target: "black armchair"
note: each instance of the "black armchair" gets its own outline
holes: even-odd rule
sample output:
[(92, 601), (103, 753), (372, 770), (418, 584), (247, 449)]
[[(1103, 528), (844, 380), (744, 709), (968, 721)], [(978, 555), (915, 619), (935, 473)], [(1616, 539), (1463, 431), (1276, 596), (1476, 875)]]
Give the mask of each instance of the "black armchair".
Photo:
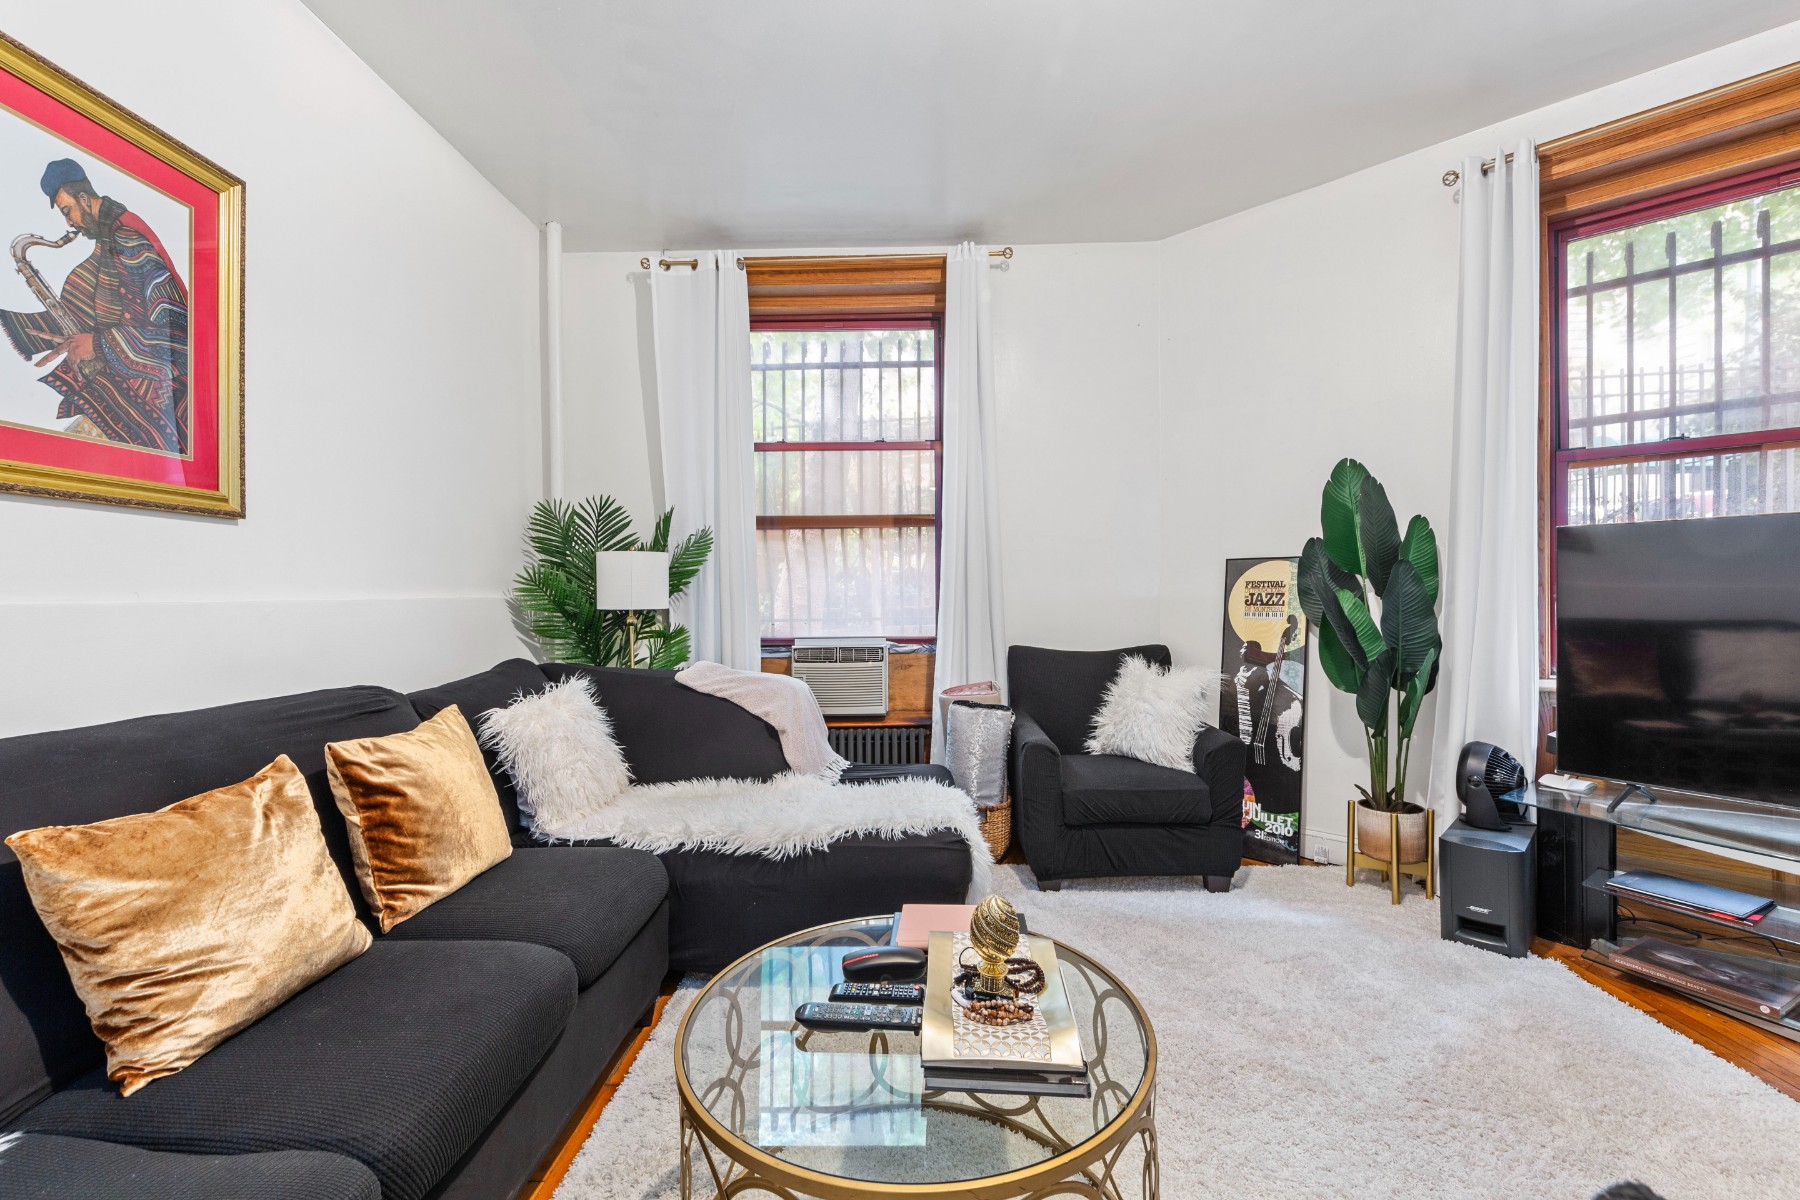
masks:
[(1127, 654), (1167, 667), (1171, 660), (1167, 646), (1148, 645), (1112, 651), (1078, 652), (1019, 646), (1008, 648), (1008, 684), (1015, 720), (1009, 768), (1015, 833), (1040, 888), (1055, 891), (1064, 879), (1138, 875), (1201, 875), (1209, 891), (1226, 891), (1241, 860), (1245, 747), (1238, 739), (1210, 727), (1202, 727), (1193, 750), (1194, 774), (1118, 756), (1086, 754), (1085, 745), (1105, 690)]

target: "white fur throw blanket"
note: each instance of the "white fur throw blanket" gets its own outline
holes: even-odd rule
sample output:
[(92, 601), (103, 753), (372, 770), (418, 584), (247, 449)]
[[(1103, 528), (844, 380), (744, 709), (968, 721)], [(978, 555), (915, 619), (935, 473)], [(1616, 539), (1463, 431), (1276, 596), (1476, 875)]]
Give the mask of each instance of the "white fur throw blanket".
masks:
[(778, 732), (786, 762), (792, 772), (835, 782), (849, 763), (831, 748), (825, 720), (814, 693), (803, 681), (781, 674), (735, 670), (713, 662), (699, 661), (676, 673), (676, 681), (685, 686), (730, 701), (768, 723)]
[(969, 896), (974, 901), (990, 893), (990, 859), (971, 799), (960, 790), (933, 780), (908, 779), (841, 785), (789, 773), (765, 782), (711, 779), (636, 786), (577, 820), (558, 822), (553, 829), (538, 823), (537, 833), (554, 840), (607, 839), (619, 845), (658, 853), (678, 849), (705, 849), (782, 859), (810, 851), (827, 851), (834, 839), (867, 833), (889, 839), (941, 830), (956, 830), (969, 846), (973, 867)]

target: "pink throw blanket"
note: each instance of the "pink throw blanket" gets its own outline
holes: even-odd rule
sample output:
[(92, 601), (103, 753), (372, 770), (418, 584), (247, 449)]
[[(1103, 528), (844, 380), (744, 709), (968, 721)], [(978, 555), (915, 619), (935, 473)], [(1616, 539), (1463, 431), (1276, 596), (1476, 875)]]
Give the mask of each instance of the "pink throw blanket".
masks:
[(835, 783), (849, 763), (830, 747), (826, 723), (813, 692), (804, 682), (782, 674), (740, 671), (712, 662), (697, 662), (676, 673), (677, 683), (729, 701), (767, 722), (779, 735), (784, 756), (792, 772)]

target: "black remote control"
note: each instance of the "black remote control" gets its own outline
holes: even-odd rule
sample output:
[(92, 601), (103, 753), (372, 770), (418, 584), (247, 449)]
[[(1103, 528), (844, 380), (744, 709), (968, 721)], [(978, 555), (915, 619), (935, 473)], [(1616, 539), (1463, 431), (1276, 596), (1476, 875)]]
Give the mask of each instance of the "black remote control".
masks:
[(836, 985), (830, 990), (828, 1000), (834, 1003), (921, 1005), (925, 997), (925, 987), (921, 984), (844, 982)]
[(846, 1004), (812, 1002), (799, 1006), (795, 1013), (795, 1021), (809, 1029), (840, 1031), (864, 1031), (877, 1029), (916, 1032), (922, 1027), (922, 1008), (869, 1004)]

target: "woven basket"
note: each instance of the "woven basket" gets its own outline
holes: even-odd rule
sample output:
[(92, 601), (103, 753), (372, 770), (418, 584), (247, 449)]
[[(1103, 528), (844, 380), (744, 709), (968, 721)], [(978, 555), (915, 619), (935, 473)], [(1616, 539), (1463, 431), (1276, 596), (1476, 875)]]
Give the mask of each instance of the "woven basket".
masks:
[(1009, 850), (1011, 839), (1011, 802), (1009, 796), (998, 805), (979, 809), (978, 816), (981, 829), (994, 861), (1000, 861)]

